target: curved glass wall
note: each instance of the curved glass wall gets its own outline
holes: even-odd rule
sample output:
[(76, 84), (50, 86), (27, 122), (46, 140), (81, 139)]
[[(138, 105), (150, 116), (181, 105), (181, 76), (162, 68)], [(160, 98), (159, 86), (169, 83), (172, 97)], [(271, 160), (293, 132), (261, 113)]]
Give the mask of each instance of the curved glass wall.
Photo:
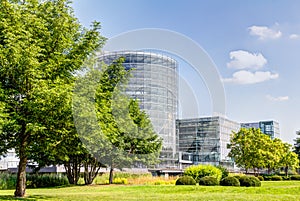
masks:
[(99, 60), (109, 65), (115, 60), (121, 57), (125, 57), (124, 67), (127, 69), (135, 69), (131, 71), (133, 76), (130, 80), (127, 88), (125, 92), (133, 98), (139, 99), (140, 107), (149, 115), (155, 130), (163, 140), (163, 149), (161, 154), (161, 158), (164, 164), (169, 166), (175, 164), (176, 144), (175, 122), (177, 113), (178, 82), (177, 73), (177, 62), (168, 56), (151, 52), (131, 51), (119, 51), (115, 52), (107, 52), (99, 55)]

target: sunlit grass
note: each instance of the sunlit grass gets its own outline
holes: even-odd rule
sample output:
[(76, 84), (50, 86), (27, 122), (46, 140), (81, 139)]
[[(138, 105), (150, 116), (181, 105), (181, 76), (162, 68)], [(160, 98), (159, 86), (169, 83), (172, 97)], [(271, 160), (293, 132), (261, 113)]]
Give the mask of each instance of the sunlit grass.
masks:
[[(220, 200), (225, 201), (234, 200), (239, 201), (250, 200), (257, 201), (261, 200), (266, 201), (281, 200), (292, 201), (300, 200), (300, 181), (267, 181), (262, 183), (262, 187), (231, 187), (213, 186), (209, 187), (203, 186), (194, 186), (154, 185), (97, 185), (85, 186), (78, 186), (62, 188), (32, 189), (27, 189), (27, 198), (21, 200), (53, 200), (57, 201), (61, 200), (65, 201), (82, 200), (148, 200), (153, 200), (157, 201), (162, 200)], [(0, 200), (14, 200), (13, 195), (14, 190), (0, 190)]]

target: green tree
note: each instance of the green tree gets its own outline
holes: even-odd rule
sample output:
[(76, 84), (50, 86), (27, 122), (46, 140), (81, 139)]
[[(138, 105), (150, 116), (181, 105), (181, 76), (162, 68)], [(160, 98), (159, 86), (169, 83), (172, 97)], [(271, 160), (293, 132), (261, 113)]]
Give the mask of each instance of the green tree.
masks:
[(16, 198), (25, 196), (26, 182), (26, 166), (29, 156), (36, 150), (44, 150), (53, 148), (58, 142), (53, 142), (61, 136), (66, 136), (70, 133), (65, 127), (68, 121), (64, 121), (64, 115), (60, 110), (65, 107), (58, 100), (64, 103), (70, 101), (63, 98), (63, 94), (68, 94), (72, 92), (74, 77), (74, 71), (79, 69), (86, 58), (103, 44), (104, 38), (99, 35), (99, 23), (95, 22), (90, 29), (86, 29), (82, 28), (75, 17), (71, 8), (68, 0), (48, 0), (44, 1), (32, 0), (2, 0), (0, 4), (0, 74), (1, 98), (5, 107), (4, 110), (7, 117), (7, 121), (4, 125), (0, 137), (2, 144), (1, 150), (4, 151), (14, 147), (20, 159), (17, 177), (17, 182), (15, 194)]
[(280, 162), (281, 166), (283, 166), (285, 171), (285, 175), (288, 176), (288, 170), (289, 168), (294, 169), (299, 167), (299, 162), (298, 155), (290, 149), (293, 148), (291, 147), (293, 146), (287, 143), (283, 143), (283, 153)]

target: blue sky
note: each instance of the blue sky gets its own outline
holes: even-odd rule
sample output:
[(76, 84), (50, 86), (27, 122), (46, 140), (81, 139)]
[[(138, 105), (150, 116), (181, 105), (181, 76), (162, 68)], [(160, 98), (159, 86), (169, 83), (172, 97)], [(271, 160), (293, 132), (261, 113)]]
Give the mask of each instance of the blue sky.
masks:
[[(296, 130), (300, 130), (300, 91), (299, 87), (300, 67), (300, 1), (296, 0), (279, 1), (279, 0), (250, 1), (230, 0), (226, 1), (216, 0), (205, 1), (200, 0), (74, 0), (73, 5), (76, 16), (83, 25), (87, 27), (95, 20), (102, 23), (102, 35), (108, 38), (136, 29), (151, 28), (157, 28), (166, 29), (180, 33), (195, 41), (204, 49), (216, 65), (224, 85), (226, 97), (226, 116), (230, 119), (240, 122), (244, 122), (274, 119), (280, 123), (281, 137), (284, 141), (293, 142)], [(182, 117), (206, 116), (211, 115), (211, 101), (203, 80), (192, 80), (193, 73), (186, 63), (180, 61), (179, 73), (186, 79), (190, 81), (194, 91), (199, 100), (199, 113), (192, 113), (193, 109), (189, 108), (187, 102), (182, 100), (184, 111), (192, 111), (183, 113)]]

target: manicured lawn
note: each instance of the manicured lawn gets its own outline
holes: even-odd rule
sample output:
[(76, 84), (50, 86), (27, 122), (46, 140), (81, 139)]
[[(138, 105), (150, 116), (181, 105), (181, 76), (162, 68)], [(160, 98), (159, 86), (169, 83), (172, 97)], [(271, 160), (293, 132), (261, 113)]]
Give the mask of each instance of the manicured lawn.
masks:
[[(28, 198), (19, 200), (52, 200), (58, 201), (60, 200), (64, 201), (66, 200), (71, 201), (76, 200), (80, 201), (89, 200), (129, 200), (156, 201), (163, 200), (161, 201), (172, 200), (208, 200), (206, 201), (217, 200), (228, 201), (230, 200), (239, 201), (251, 200), (255, 201), (262, 200), (269, 201), (280, 200), (293, 201), (300, 200), (300, 181), (287, 181), (273, 182), (269, 181), (262, 183), (262, 187), (224, 187), (218, 186), (214, 187), (196, 186), (183, 186), (163, 185), (159, 186), (149, 185), (113, 185), (109, 186), (105, 185), (81, 186), (60, 188), (34, 189), (27, 189)], [(0, 190), (0, 200), (18, 200), (13, 198), (13, 190)]]

